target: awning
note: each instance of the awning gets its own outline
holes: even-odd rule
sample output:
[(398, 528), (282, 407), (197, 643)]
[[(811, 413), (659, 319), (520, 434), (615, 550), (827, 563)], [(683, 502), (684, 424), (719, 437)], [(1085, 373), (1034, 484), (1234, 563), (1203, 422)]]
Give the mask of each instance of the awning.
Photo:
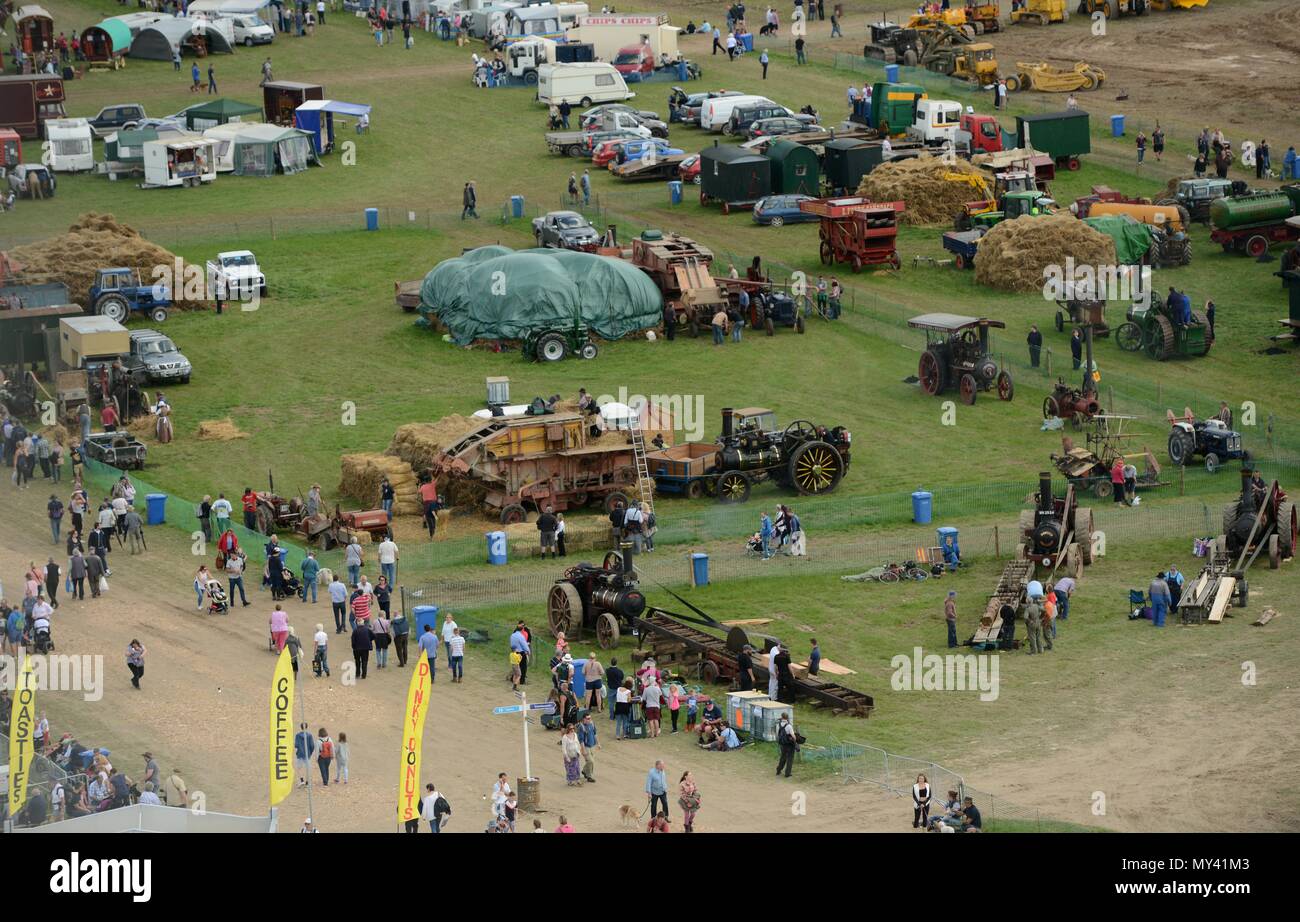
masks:
[(323, 111), (355, 117), (368, 116), (372, 106), (333, 100), (309, 100), (297, 107), (296, 111)]
[(214, 101), (191, 107), (185, 110), (186, 125), (191, 129), (195, 129), (197, 121), (212, 122), (222, 124), (250, 115), (261, 116), (261, 107), (226, 98), (221, 98)]

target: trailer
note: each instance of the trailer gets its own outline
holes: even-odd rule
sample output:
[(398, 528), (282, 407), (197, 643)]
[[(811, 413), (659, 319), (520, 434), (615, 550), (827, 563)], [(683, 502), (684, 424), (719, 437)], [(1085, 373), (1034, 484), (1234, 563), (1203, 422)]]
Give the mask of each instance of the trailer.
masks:
[(1210, 204), (1211, 240), (1220, 244), (1225, 252), (1238, 252), (1257, 259), (1266, 254), (1272, 243), (1300, 240), (1300, 224), (1289, 220), (1300, 214), (1300, 183), (1291, 183), (1274, 191), (1249, 193), (1245, 195), (1219, 197)]
[(93, 170), (95, 165), (93, 154), (92, 132), (88, 121), (83, 118), (51, 119), (45, 122), (45, 130), (48, 143), (48, 156), (47, 165), (56, 172), (79, 172)]
[(320, 84), (305, 83), (293, 81), (271, 81), (263, 84), (263, 93), (264, 99), (263, 110), (268, 123), (290, 127), (294, 125), (295, 111), (309, 100), (325, 100), (323, 88)]
[(711, 443), (684, 443), (647, 454), (648, 472), (655, 481), (657, 492), (681, 495), (697, 500), (711, 490), (716, 477), (718, 446)]
[(905, 210), (905, 202), (872, 203), (860, 196), (800, 201), (799, 206), (802, 211), (820, 216), (820, 259), (823, 264), (848, 263), (854, 272), (860, 272), (864, 265), (888, 265), (897, 270), (901, 264), (896, 245), (898, 225), (897, 216)]
[(622, 163), (611, 162), (608, 168), (611, 173), (620, 179), (628, 181), (637, 181), (657, 179), (676, 179), (680, 165), (689, 156), (683, 153), (660, 156), (652, 155), (628, 160)]
[(958, 270), (973, 269), (979, 241), (987, 232), (987, 227), (978, 227), (967, 231), (953, 231), (945, 232), (942, 237), (942, 244), (944, 249), (954, 254), (954, 264)]
[(65, 100), (64, 83), (61, 77), (46, 75), (13, 75), (0, 77), (0, 128), (11, 128), (23, 139), (38, 139), (42, 137), (44, 121), (65, 116), (64, 104)]
[(700, 203), (705, 206), (712, 202), (720, 202), (723, 215), (729, 214), (733, 208), (752, 205), (772, 192), (771, 162), (767, 157), (740, 147), (716, 144), (700, 152)]
[(140, 188), (155, 188), (189, 186), (197, 187), (202, 183), (212, 182), (216, 178), (217, 161), (215, 140), (206, 138), (182, 138), (148, 141), (143, 144), (143, 163), (144, 181)]
[(1017, 147), (1030, 148), (1050, 156), (1056, 165), (1063, 165), (1072, 172), (1080, 168), (1079, 156), (1091, 153), (1089, 114), (1083, 110), (1074, 109), (1058, 112), (1016, 117)]
[(567, 30), (565, 38), (568, 43), (588, 43), (594, 47), (595, 56), (601, 60), (613, 62), (621, 50), (633, 46), (648, 45), (656, 60), (675, 60), (679, 57), (678, 44), (680, 29), (668, 24), (668, 16), (664, 14), (611, 14), (594, 13), (578, 15), (576, 24)]

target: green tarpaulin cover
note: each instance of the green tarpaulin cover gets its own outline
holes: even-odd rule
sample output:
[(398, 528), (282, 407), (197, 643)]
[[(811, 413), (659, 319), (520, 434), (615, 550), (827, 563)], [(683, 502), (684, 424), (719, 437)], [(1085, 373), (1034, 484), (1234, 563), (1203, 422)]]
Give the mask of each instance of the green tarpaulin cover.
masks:
[(1128, 215), (1104, 215), (1085, 219), (1085, 223), (1094, 229), (1111, 237), (1115, 243), (1118, 263), (1122, 265), (1138, 265), (1151, 247), (1151, 228)]
[(421, 316), (435, 315), (446, 325), (456, 345), (466, 345), (476, 340), (522, 339), (531, 331), (571, 328), (577, 320), (608, 341), (657, 325), (662, 321), (662, 299), (658, 289), (643, 272), (624, 260), (562, 249), (530, 249), (517, 252), (501, 245), (479, 247), (461, 256), (441, 262), (427, 274), (421, 286)]

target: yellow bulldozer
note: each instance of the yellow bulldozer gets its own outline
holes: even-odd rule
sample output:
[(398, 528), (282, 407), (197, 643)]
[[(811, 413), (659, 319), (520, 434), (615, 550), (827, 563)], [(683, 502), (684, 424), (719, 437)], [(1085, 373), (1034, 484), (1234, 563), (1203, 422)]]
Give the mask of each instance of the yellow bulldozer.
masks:
[[(1024, 23), (1042, 25), (1068, 22), (1070, 14), (1068, 9), (1067, 0), (1026, 0), (1023, 7), (1010, 13), (1011, 24), (1019, 24)], [(1092, 0), (1082, 0), (1086, 3)]]
[(996, 0), (966, 0), (964, 8), (965, 23), (973, 28), (976, 35), (1000, 32), (1002, 27), (1000, 3)]
[(1148, 14), (1153, 5), (1152, 0), (1079, 0), (1078, 12), (1083, 15), (1089, 15), (1100, 12), (1108, 19), (1114, 19), (1126, 16), (1142, 16)]
[(1148, 5), (1153, 9), (1163, 11), (1167, 11), (1173, 9), (1183, 9), (1202, 8), (1209, 4), (1210, 0), (1148, 0)]
[(998, 65), (992, 44), (972, 41), (970, 25), (960, 28), (944, 23), (939, 23), (926, 30), (918, 31), (918, 64), (930, 71), (985, 86), (994, 85), (998, 79)]
[(1055, 67), (1045, 62), (1016, 62), (1016, 72), (1004, 78), (1008, 91), (1033, 90), (1044, 92), (1070, 92), (1096, 89), (1104, 83), (1106, 76), (1103, 70), (1083, 62), (1077, 62), (1072, 69), (1067, 70)]

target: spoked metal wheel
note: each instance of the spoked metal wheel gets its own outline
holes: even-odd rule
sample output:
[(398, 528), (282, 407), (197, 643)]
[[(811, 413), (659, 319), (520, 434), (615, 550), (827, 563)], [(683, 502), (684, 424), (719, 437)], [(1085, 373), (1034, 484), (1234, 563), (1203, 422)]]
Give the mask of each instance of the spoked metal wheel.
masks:
[(934, 352), (927, 350), (921, 354), (918, 369), (918, 377), (921, 388), (927, 395), (936, 396), (941, 392), (943, 385), (943, 370), (939, 360)]
[(744, 472), (733, 471), (722, 474), (717, 480), (716, 493), (719, 502), (730, 504), (747, 501), (751, 487), (751, 480)]
[(582, 601), (576, 588), (568, 582), (554, 584), (548, 596), (547, 607), (548, 625), (553, 635), (557, 636), (561, 633), (566, 633), (582, 622)]
[(968, 405), (975, 405), (978, 388), (974, 375), (967, 373), (962, 375), (960, 382), (960, 394), (962, 402)]
[(596, 632), (598, 643), (601, 649), (612, 649), (618, 645), (620, 632), (617, 620), (611, 613), (600, 613), (596, 625)]
[(843, 460), (839, 452), (830, 444), (820, 441), (812, 441), (804, 444), (795, 450), (789, 462), (789, 480), (801, 494), (819, 494), (833, 491), (843, 475)]
[(1142, 333), (1140, 328), (1136, 323), (1126, 322), (1117, 329), (1115, 336), (1116, 344), (1124, 351), (1133, 352), (1139, 351), (1142, 346)]
[(1005, 401), (1010, 401), (1014, 395), (1014, 384), (1010, 373), (1004, 370), (997, 375), (996, 382), (996, 392), (999, 399)]

